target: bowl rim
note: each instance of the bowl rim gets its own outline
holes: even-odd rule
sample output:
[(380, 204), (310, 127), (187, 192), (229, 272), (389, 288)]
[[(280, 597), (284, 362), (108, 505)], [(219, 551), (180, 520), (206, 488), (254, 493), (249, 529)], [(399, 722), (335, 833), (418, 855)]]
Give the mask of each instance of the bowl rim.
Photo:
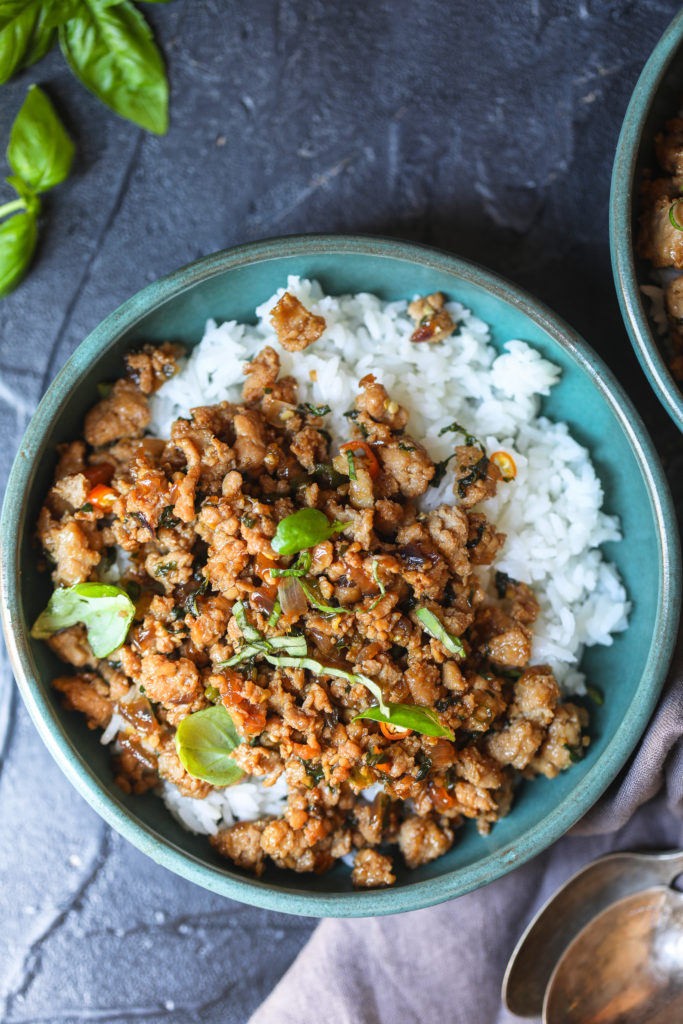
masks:
[(678, 428), (683, 432), (683, 393), (669, 370), (657, 337), (650, 323), (640, 288), (636, 267), (633, 231), (633, 199), (637, 188), (636, 173), (643, 130), (661, 83), (683, 41), (683, 9), (673, 19), (659, 40), (643, 68), (634, 89), (625, 114), (618, 141), (612, 170), (609, 209), (609, 233), (613, 278), (622, 315), (631, 342), (642, 368), (661, 403)]
[[(477, 264), (429, 246), (378, 236), (321, 234), (278, 237), (240, 245), (205, 257), (175, 271), (139, 291), (103, 320), (74, 352), (48, 389), (27, 429), (12, 467), (0, 523), (0, 609), (12, 666), (24, 702), (46, 746), (72, 784), (106, 822), (157, 863), (214, 892), (258, 907), (307, 916), (361, 917), (403, 912), (437, 904), (489, 883), (543, 850), (568, 830), (594, 804), (626, 762), (646, 726), (661, 691), (674, 648), (681, 602), (680, 549), (673, 505), (668, 485), (653, 445), (634, 406), (610, 370), (572, 328), (524, 290)], [(68, 739), (52, 706), (43, 698), (32, 676), (21, 608), (18, 538), (24, 494), (30, 485), (32, 456), (49, 433), (51, 422), (87, 365), (149, 312), (203, 280), (242, 266), (289, 256), (333, 255), (345, 253), (409, 260), (426, 268), (448, 273), (485, 290), (527, 316), (575, 360), (592, 381), (617, 418), (642, 473), (657, 530), (660, 587), (650, 659), (638, 685), (638, 695), (599, 760), (550, 814), (505, 848), (488, 854), (475, 863), (438, 877), (407, 884), (399, 889), (336, 893), (309, 892), (288, 884), (272, 889), (269, 884), (209, 865), (131, 816), (129, 810), (105, 789)]]

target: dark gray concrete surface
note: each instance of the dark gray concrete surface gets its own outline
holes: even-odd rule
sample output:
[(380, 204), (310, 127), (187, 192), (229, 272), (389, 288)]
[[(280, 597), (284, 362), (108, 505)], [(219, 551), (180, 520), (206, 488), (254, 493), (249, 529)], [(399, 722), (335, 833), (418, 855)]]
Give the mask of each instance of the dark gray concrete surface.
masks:
[[(656, 440), (677, 491), (682, 444), (641, 374), (621, 322), (612, 282), (607, 232), (610, 171), (620, 124), (641, 67), (679, 5), (673, 0), (422, 0), (369, 0), (363, 5), (337, 0), (251, 0), (246, 4), (204, 0), (177, 0), (167, 5), (142, 5), (166, 54), (172, 89), (170, 130), (165, 138), (152, 137), (107, 111), (70, 76), (58, 51), (0, 90), (0, 149), (30, 82), (43, 84), (57, 104), (78, 147), (71, 179), (46, 197), (37, 259), (26, 282), (0, 306), (0, 472), (3, 485), (22, 432), (40, 396), (74, 348), (101, 319), (144, 284), (200, 255), (240, 242), (273, 235), (313, 231), (384, 233), (431, 243), (482, 262), (522, 284), (564, 315), (605, 358), (632, 395)], [(0, 688), (0, 1019), (7, 1024), (55, 1024), (190, 1021), (224, 1024), (243, 1021), (278, 979), (306, 939), (314, 922), (248, 908), (202, 891), (157, 867), (107, 828), (68, 784), (47, 753), (13, 689), (10, 669), (3, 663)]]

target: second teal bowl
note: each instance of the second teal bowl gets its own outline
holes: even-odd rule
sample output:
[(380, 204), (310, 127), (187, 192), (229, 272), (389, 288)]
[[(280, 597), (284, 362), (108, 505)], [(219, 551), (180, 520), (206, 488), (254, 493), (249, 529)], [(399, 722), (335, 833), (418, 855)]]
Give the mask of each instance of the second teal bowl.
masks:
[(651, 266), (636, 255), (639, 210), (639, 192), (643, 171), (651, 170), (656, 177), (658, 166), (654, 146), (654, 137), (664, 129), (665, 122), (678, 114), (683, 94), (683, 9), (674, 19), (656, 46), (639, 77), (624, 118), (613, 166), (610, 202), (610, 242), (614, 280), (623, 317), (633, 346), (643, 369), (660, 401), (679, 428), (683, 432), (683, 392), (669, 370), (662, 346), (662, 338), (650, 313), (650, 302), (641, 291), (641, 286), (653, 284)]
[[(105, 820), (155, 861), (208, 889), (248, 903), (291, 913), (325, 916), (364, 916), (405, 911), (441, 902), (486, 884), (544, 849), (566, 831), (599, 797), (634, 750), (660, 693), (675, 641), (680, 597), (678, 536), (668, 489), (651, 442), (633, 406), (605, 365), (566, 324), (522, 291), (485, 270), (447, 254), (402, 242), (360, 237), (308, 236), (259, 242), (209, 256), (142, 290), (106, 319), (79, 347), (51, 386), (29, 426), (12, 471), (2, 517), (2, 607), (8, 646), (22, 695), (44, 741), (68, 778)], [(49, 580), (38, 572), (32, 536), (38, 509), (52, 478), (56, 443), (79, 436), (84, 413), (95, 400), (97, 383), (120, 374), (122, 352), (142, 341), (179, 340), (191, 347), (201, 339), (206, 318), (253, 320), (255, 307), (286, 282), (288, 273), (318, 278), (329, 293), (371, 291), (389, 300), (440, 290), (465, 304), (491, 325), (496, 347), (513, 337), (527, 340), (562, 368), (562, 379), (544, 405), (547, 415), (568, 422), (575, 437), (589, 448), (605, 490), (605, 511), (620, 515), (625, 540), (605, 545), (606, 556), (617, 564), (633, 604), (629, 628), (609, 646), (588, 650), (582, 667), (606, 695), (604, 706), (592, 709), (592, 743), (584, 760), (552, 782), (542, 779), (520, 786), (511, 814), (482, 837), (471, 824), (460, 829), (454, 848), (445, 856), (413, 872), (400, 871), (396, 887), (384, 891), (353, 892), (348, 869), (341, 865), (321, 878), (272, 870), (256, 880), (220, 861), (204, 838), (182, 831), (155, 796), (127, 797), (114, 786), (107, 753), (79, 715), (64, 711), (49, 681), (58, 668), (45, 644), (31, 640), (28, 627), (47, 600)]]

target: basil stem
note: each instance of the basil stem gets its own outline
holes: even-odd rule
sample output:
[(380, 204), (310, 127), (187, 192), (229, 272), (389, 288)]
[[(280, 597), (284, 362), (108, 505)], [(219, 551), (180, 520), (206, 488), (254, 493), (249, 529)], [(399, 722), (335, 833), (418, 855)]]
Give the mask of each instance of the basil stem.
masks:
[(447, 632), (444, 627), (436, 616), (424, 606), (418, 606), (415, 610), (415, 615), (422, 624), (426, 632), (433, 637), (440, 641), (449, 653), (455, 654), (461, 656), (465, 656), (465, 649), (461, 640), (457, 637)]

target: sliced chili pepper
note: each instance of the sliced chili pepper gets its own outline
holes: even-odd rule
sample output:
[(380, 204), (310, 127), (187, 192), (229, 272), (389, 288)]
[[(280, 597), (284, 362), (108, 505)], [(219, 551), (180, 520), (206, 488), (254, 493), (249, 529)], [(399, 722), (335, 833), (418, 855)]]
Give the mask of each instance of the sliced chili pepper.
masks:
[(113, 476), (115, 469), (114, 465), (107, 462), (97, 464), (88, 466), (84, 468), (83, 473), (86, 477), (92, 488), (99, 484), (109, 484)]
[(394, 725), (386, 722), (380, 722), (380, 730), (385, 737), (390, 740), (394, 739), (403, 738), (411, 734), (413, 730)]
[(339, 451), (342, 453), (351, 451), (360, 450), (364, 453), (368, 460), (368, 470), (371, 478), (374, 479), (379, 472), (380, 467), (377, 459), (371, 447), (367, 442), (360, 440), (354, 440), (341, 445)]
[(450, 809), (455, 804), (455, 798), (442, 786), (431, 786), (429, 791), (433, 803), (437, 810), (442, 811)]
[(87, 495), (86, 501), (92, 505), (103, 511), (110, 509), (118, 497), (117, 493), (114, 489), (103, 484), (97, 484)]
[(508, 482), (514, 479), (517, 473), (517, 468), (513, 458), (510, 454), (504, 451), (496, 451), (489, 456), (489, 461), (494, 463), (500, 470), (504, 481)]

